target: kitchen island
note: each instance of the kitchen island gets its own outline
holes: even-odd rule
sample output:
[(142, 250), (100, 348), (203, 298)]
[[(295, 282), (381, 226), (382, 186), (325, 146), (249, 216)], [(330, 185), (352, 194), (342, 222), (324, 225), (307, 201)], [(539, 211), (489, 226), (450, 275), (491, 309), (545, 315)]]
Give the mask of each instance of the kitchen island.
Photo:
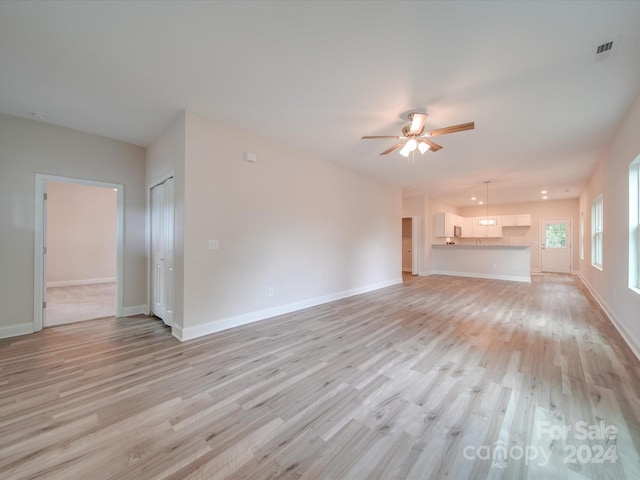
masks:
[(530, 247), (522, 245), (454, 245), (432, 244), (432, 269), (434, 274), (494, 279), (527, 282), (531, 282), (530, 265)]

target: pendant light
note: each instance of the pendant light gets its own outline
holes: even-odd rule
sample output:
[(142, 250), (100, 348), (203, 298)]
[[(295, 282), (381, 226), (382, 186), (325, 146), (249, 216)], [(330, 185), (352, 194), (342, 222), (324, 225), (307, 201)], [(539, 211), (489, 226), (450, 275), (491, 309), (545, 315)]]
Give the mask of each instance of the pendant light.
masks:
[(479, 219), (479, 224), (483, 226), (494, 226), (496, 222), (495, 219), (489, 218), (489, 185), (490, 181), (484, 181), (484, 182), (486, 186), (486, 217), (483, 219)]

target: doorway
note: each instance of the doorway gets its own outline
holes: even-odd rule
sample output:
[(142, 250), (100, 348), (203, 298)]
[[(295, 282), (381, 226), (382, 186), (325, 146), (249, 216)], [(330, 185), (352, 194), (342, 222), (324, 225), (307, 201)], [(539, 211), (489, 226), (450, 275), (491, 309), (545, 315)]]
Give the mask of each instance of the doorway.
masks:
[(419, 217), (402, 217), (402, 270), (403, 274), (410, 274), (414, 276), (419, 274)]
[(117, 193), (114, 189), (83, 184), (49, 181), (46, 185), (47, 200), (46, 219), (46, 310), (43, 327), (52, 326), (86, 320), (115, 316), (116, 310), (115, 290), (116, 252)]
[(540, 242), (541, 248), (541, 272), (564, 273), (571, 273), (572, 247), (572, 220), (569, 218), (561, 218), (559, 219), (541, 219), (541, 225), (540, 232), (541, 238)]
[(174, 177), (169, 177), (161, 183), (152, 187), (150, 191), (150, 245), (151, 249), (150, 296), (150, 310), (152, 314), (160, 318), (168, 326), (173, 326), (174, 297)]
[[(41, 174), (36, 174), (35, 204), (34, 281), (34, 331), (39, 331), (45, 326), (93, 318), (96, 313), (94, 306), (81, 305), (80, 312), (73, 312), (73, 304), (77, 299), (72, 298), (67, 304), (68, 311), (60, 317), (52, 317), (50, 323), (47, 318), (48, 296), (48, 282), (50, 288), (78, 285), (88, 286), (101, 283), (112, 283), (104, 288), (90, 287), (87, 296), (104, 300), (111, 315), (122, 316), (123, 229), (124, 215), (122, 185), (75, 178)], [(76, 202), (84, 202), (78, 208), (84, 208), (84, 220), (74, 222), (77, 229), (88, 222), (87, 229), (64, 233), (60, 236), (91, 237), (89, 230), (100, 225), (100, 213), (94, 209), (90, 196), (91, 190), (81, 188), (70, 194), (74, 187), (88, 187), (101, 188), (102, 193), (116, 201), (110, 205), (115, 209), (115, 226), (113, 222), (108, 230), (115, 243), (115, 259), (112, 253), (107, 254), (101, 251), (97, 241), (89, 241), (83, 246), (85, 250), (84, 257), (68, 260), (52, 258), (50, 263), (48, 255), (65, 248), (73, 250), (75, 254), (79, 254), (79, 245), (63, 247), (59, 237), (50, 239), (56, 244), (52, 253), (47, 236), (48, 229), (48, 191), (51, 185), (58, 193), (66, 191), (65, 195), (72, 197), (80, 191), (89, 195), (88, 199), (81, 200), (76, 196)], [(96, 269), (86, 269), (88, 264), (105, 259), (113, 264), (110, 273), (96, 273)], [(61, 210), (57, 204), (52, 213), (59, 219), (52, 218), (54, 225), (65, 213), (65, 206)], [(47, 275), (48, 266), (55, 271)], [(70, 228), (68, 221), (63, 228)], [(73, 202), (72, 198), (67, 200)]]

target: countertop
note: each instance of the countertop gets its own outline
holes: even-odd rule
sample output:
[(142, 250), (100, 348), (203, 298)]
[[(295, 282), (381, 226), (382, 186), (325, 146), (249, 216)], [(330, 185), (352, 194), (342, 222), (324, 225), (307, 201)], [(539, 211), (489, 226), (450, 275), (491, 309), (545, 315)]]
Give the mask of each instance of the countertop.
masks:
[(443, 244), (432, 244), (433, 247), (444, 248), (454, 248), (477, 249), (519, 249), (532, 248), (528, 245), (518, 245), (496, 244), (480, 244), (476, 245), (462, 244), (449, 245)]

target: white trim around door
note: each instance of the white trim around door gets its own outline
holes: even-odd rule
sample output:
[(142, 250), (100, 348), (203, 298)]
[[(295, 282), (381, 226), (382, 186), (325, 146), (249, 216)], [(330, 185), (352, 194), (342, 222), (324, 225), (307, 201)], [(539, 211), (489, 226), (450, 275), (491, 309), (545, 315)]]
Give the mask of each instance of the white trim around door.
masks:
[(45, 196), (47, 182), (51, 181), (109, 188), (116, 190), (117, 194), (116, 250), (116, 316), (123, 317), (123, 284), (124, 258), (123, 254), (124, 242), (124, 185), (70, 177), (42, 174), (37, 173), (35, 177), (35, 230), (34, 253), (34, 308), (33, 331), (40, 331), (43, 326), (45, 313), (46, 289), (46, 262), (45, 237), (46, 217)]

